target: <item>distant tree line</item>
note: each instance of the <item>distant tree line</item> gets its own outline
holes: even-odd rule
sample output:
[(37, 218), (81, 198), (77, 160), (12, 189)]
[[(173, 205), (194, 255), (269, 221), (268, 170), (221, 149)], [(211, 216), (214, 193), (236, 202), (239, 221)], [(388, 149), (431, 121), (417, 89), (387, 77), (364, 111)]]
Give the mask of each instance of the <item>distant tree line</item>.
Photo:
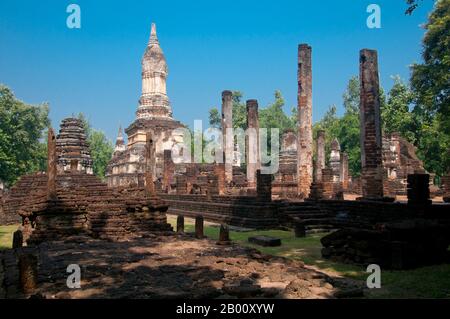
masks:
[[(393, 85), (388, 94), (381, 88), (381, 105), (383, 129), (384, 134), (398, 132), (406, 139), (417, 147), (419, 157), (424, 163), (426, 170), (440, 176), (446, 173), (450, 166), (450, 0), (437, 1), (424, 27), (426, 31), (423, 41), (422, 63), (411, 66), (412, 73), (409, 83), (404, 81), (398, 76), (393, 76)], [(344, 116), (338, 117), (336, 104), (331, 106), (320, 121), (314, 124), (313, 130), (315, 137), (318, 130), (325, 130), (327, 142), (327, 154), (332, 139), (337, 138), (340, 142), (342, 151), (348, 152), (349, 158), (349, 167), (353, 175), (359, 175), (361, 167), (360, 136), (359, 105), (360, 99), (359, 95), (360, 89), (359, 78), (355, 75), (349, 81), (343, 97)], [(281, 133), (289, 129), (296, 129), (297, 117), (296, 108), (292, 108), (291, 115), (287, 114), (283, 111), (284, 101), (280, 92), (276, 90), (274, 102), (259, 111), (260, 127), (270, 128), (278, 127)], [(241, 92), (233, 92), (233, 126), (246, 129), (246, 111)], [(215, 107), (210, 110), (209, 118), (211, 126), (220, 127), (221, 118), (219, 110)], [(417, 6), (419, 1), (408, 1), (411, 14)]]

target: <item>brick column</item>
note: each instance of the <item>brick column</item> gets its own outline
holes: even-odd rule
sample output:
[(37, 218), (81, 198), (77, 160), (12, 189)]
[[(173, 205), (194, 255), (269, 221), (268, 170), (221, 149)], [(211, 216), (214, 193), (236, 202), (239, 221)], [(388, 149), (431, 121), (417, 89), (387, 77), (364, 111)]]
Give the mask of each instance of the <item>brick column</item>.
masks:
[(56, 144), (56, 138), (53, 129), (49, 127), (48, 134), (48, 147), (47, 170), (47, 197), (50, 201), (50, 199), (56, 199), (57, 195), (56, 190), (57, 163)]
[(153, 180), (155, 165), (155, 151), (154, 147), (155, 147), (151, 132), (147, 132), (146, 136), (145, 157), (145, 178), (146, 190), (149, 196), (150, 195), (155, 195), (155, 189), (154, 185)]
[(204, 234), (204, 220), (203, 216), (199, 215), (195, 217), (195, 238), (199, 239), (203, 239), (205, 237)]
[(348, 154), (344, 152), (342, 154), (341, 152), (340, 169), (340, 180), (342, 187), (343, 190), (346, 190), (348, 187), (348, 181), (349, 177), (348, 172)]
[(169, 192), (171, 187), (171, 182), (173, 178), (175, 166), (172, 160), (172, 151), (170, 150), (164, 150), (164, 159), (163, 184), (162, 186), (163, 192)]
[(268, 174), (261, 174), (261, 170), (258, 169), (257, 172), (257, 197), (261, 200), (267, 201), (271, 201), (272, 195), (272, 175)]
[(217, 178), (217, 191), (219, 195), (223, 195), (225, 194), (226, 184), (226, 165), (224, 164), (216, 164), (214, 167), (214, 173)]
[(317, 155), (317, 159), (315, 163), (315, 181), (318, 183), (322, 181), (322, 171), (325, 167), (325, 132), (324, 130), (320, 130), (317, 134), (316, 143)]
[(379, 199), (383, 198), (383, 176), (382, 153), (381, 119), (380, 112), (379, 73), (378, 72), (377, 51), (373, 50), (364, 49), (360, 51), (360, 137), (362, 169), (362, 186), (363, 198), (370, 199)]
[(305, 43), (298, 46), (298, 145), (297, 149), (298, 155), (297, 173), (298, 179), (298, 192), (299, 196), (306, 198), (309, 194), (312, 181), (313, 167), (312, 159), (313, 149), (312, 124), (312, 74), (311, 51), (311, 47)]
[(333, 172), (331, 168), (326, 168), (322, 170), (322, 188), (323, 192), (322, 194), (323, 198), (327, 199), (331, 199), (334, 198), (334, 191), (333, 176)]
[[(222, 126), (223, 142), (223, 146), (225, 157), (225, 176), (227, 182), (231, 182), (233, 175), (232, 166), (233, 160), (234, 146), (234, 142), (232, 138), (231, 130), (233, 126), (232, 119), (232, 111), (233, 107), (232, 98), (232, 91), (222, 91)], [(229, 136), (227, 136), (227, 131), (228, 133)]]
[(257, 100), (247, 100), (246, 104), (247, 110), (247, 131), (248, 133), (246, 143), (246, 154), (247, 172), (247, 176), (248, 186), (252, 188), (256, 188), (256, 170), (261, 168), (260, 158), (259, 135), (259, 127), (258, 108), (258, 104)]

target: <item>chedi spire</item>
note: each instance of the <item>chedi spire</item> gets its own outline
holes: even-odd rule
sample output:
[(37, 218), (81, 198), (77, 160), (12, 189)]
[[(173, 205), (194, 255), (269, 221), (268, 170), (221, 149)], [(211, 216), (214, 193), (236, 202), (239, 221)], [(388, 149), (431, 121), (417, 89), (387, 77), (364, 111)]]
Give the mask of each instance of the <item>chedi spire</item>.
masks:
[(157, 36), (156, 28), (156, 24), (154, 23), (153, 23), (151, 25), (151, 30), (149, 42), (149, 46), (152, 45), (159, 45), (159, 42)]
[(136, 114), (138, 119), (161, 118), (166, 119), (172, 119), (172, 112), (168, 96), (166, 90), (166, 79), (168, 75), (168, 71), (167, 64), (156, 33), (156, 25), (152, 22), (150, 38), (142, 60), (142, 93), (139, 102), (139, 106)]

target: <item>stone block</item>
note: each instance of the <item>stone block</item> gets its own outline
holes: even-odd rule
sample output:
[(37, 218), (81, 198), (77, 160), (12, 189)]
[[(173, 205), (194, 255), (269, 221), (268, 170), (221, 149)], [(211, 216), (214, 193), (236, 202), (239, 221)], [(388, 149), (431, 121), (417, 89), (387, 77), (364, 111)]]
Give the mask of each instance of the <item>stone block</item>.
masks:
[(267, 247), (274, 247), (281, 246), (281, 239), (263, 235), (258, 235), (260, 236), (249, 237), (248, 240), (251, 243), (262, 246)]

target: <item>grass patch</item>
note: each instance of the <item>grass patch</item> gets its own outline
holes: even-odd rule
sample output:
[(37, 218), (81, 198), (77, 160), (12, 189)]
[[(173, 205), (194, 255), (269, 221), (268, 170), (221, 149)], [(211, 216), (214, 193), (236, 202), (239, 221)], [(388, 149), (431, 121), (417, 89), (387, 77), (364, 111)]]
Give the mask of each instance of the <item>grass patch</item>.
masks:
[[(256, 231), (242, 232), (230, 231), (230, 238), (235, 242), (243, 246), (255, 248), (264, 253), (293, 259), (302, 261), (307, 265), (314, 266), (332, 275), (336, 275), (363, 281), (366, 281), (368, 274), (363, 267), (359, 266), (335, 262), (328, 260), (322, 258), (321, 253), (322, 246), (319, 239), (326, 234), (317, 234), (309, 235), (304, 238), (295, 238), (293, 232), (278, 230), (269, 230), (267, 231)], [(366, 296), (369, 298), (450, 298), (450, 264), (443, 264), (402, 271), (392, 270), (382, 270), (381, 278), (382, 288), (368, 290)], [(283, 244), (279, 247), (264, 247), (252, 244), (248, 242), (248, 238), (255, 235), (264, 235), (281, 238)], [(205, 235), (214, 240), (218, 239), (219, 230), (218, 226), (210, 223), (205, 223), (204, 231)], [(189, 218), (185, 218), (185, 232), (194, 232), (194, 220)], [(168, 216), (168, 221), (176, 228), (176, 217), (172, 216)]]
[(3, 249), (8, 249), (12, 248), (12, 245), (13, 233), (18, 229), (19, 225), (10, 225), (6, 226), (0, 226), (0, 250)]

